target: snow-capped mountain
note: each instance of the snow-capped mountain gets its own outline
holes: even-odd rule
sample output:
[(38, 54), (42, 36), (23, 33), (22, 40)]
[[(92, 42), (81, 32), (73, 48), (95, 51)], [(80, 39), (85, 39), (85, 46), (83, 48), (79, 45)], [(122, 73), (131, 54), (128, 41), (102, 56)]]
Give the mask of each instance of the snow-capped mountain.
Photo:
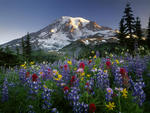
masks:
[[(77, 40), (94, 36), (103, 37), (104, 39), (108, 39), (114, 37), (115, 31), (114, 31), (110, 28), (101, 26), (92, 21), (90, 21), (80, 17), (72, 17), (64, 16), (59, 19), (56, 20), (51, 24), (37, 32), (32, 33), (30, 34), (32, 46), (34, 50), (36, 50), (40, 48), (46, 50), (58, 50), (62, 48), (67, 45), (68, 45), (72, 42)], [(21, 46), (21, 38), (19, 39), (14, 40), (2, 45), (2, 47), (4, 47), (8, 46), (12, 48), (16, 48), (16, 46)], [(23, 36), (25, 37), (22, 37), (25, 41), (26, 37), (27, 36)]]

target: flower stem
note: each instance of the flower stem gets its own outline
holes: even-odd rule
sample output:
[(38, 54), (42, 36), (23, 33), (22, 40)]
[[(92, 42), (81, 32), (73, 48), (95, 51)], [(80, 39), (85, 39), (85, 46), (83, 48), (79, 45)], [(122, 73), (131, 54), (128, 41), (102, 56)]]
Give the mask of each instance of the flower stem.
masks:
[(120, 101), (120, 91), (119, 93), (118, 103), (119, 105), (119, 112), (121, 112), (121, 108)]

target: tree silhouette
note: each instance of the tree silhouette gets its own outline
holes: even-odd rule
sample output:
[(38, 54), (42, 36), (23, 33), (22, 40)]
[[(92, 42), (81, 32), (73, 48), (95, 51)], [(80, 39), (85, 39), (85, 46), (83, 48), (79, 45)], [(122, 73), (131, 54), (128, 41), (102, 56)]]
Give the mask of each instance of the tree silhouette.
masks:
[(30, 61), (31, 59), (31, 50), (32, 52), (31, 48), (30, 37), (29, 33), (27, 33), (25, 44), (25, 52), (26, 60)]
[(126, 41), (126, 40), (125, 36), (126, 38), (125, 30), (124, 22), (124, 18), (122, 18), (119, 25), (119, 34), (118, 32), (117, 36), (119, 39), (120, 44), (123, 45), (121, 44), (125, 45)]
[(133, 36), (135, 32), (135, 20), (132, 13), (133, 12), (129, 3), (127, 3), (124, 13), (125, 15), (124, 14), (125, 26), (125, 32), (128, 37), (127, 36), (128, 40), (128, 43), (127, 44), (129, 48), (131, 51), (131, 53), (134, 49), (134, 43), (135, 41)]
[(148, 28), (147, 33), (148, 31), (147, 38), (147, 44), (150, 49), (150, 18), (149, 16)]

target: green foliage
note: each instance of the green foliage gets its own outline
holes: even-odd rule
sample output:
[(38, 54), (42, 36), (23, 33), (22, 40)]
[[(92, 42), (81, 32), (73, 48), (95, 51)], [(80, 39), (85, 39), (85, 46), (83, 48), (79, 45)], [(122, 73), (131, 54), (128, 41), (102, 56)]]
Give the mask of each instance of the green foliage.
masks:
[(143, 107), (144, 111), (144, 113), (149, 113), (149, 109), (150, 103), (150, 63), (148, 63), (147, 69), (148, 70), (144, 72), (143, 76), (144, 82), (145, 80), (145, 84), (146, 88), (145, 86), (144, 90), (146, 94), (146, 100), (149, 100), (149, 101), (145, 102)]
[(25, 57), (27, 61), (31, 61), (31, 57), (32, 49), (30, 41), (30, 37), (29, 32), (26, 37), (25, 45), (24, 50), (25, 48)]
[(32, 51), (31, 57), (32, 55), (31, 59), (32, 61), (39, 62), (39, 63), (45, 61), (47, 61), (53, 63), (53, 62), (63, 58), (62, 55), (56, 52), (47, 52), (42, 50), (38, 50), (36, 51)]
[(124, 13), (125, 15), (124, 14), (125, 26), (124, 24), (125, 28), (125, 32), (127, 36), (129, 36), (127, 43), (125, 42), (127, 45), (127, 46), (130, 50), (132, 53), (134, 50), (134, 46), (135, 40), (133, 36), (133, 35), (135, 31), (135, 20), (133, 16), (131, 7), (129, 3), (127, 3)]
[(148, 28), (147, 33), (148, 31), (147, 38), (147, 44), (150, 49), (150, 18), (149, 16)]
[(119, 40), (119, 43), (125, 45), (127, 43), (125, 43), (127, 39), (125, 38), (126, 36), (125, 31), (124, 18), (122, 18), (119, 25), (119, 34), (118, 32), (117, 36)]
[(21, 45), (22, 43), (22, 57), (24, 60), (25, 56), (25, 48), (24, 39), (22, 37), (21, 41), (22, 39)]
[(0, 51), (0, 66), (10, 67), (8, 66), (12, 67), (18, 65), (20, 65), (22, 62), (20, 58), (19, 60), (19, 57), (13, 53), (13, 52), (8, 49), (7, 50), (6, 52), (2, 51)]

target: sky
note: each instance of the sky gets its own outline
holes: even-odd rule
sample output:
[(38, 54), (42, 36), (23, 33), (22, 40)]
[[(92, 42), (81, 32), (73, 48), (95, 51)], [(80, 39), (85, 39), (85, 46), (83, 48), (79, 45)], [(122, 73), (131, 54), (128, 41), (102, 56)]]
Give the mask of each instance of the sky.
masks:
[[(82, 17), (89, 20), (94, 21), (98, 24), (104, 26), (110, 27), (114, 29), (118, 29), (119, 22), (121, 18), (124, 14), (123, 14), (125, 6), (126, 6), (127, 0), (0, 0), (0, 44), (2, 44), (17, 38), (20, 38), (29, 32), (35, 32), (45, 27), (50, 24), (56, 19), (61, 18), (59, 17), (63, 16)], [(148, 19), (150, 15), (150, 0), (130, 0), (132, 9), (135, 17), (139, 16), (141, 20), (142, 28), (146, 28), (148, 23)]]

